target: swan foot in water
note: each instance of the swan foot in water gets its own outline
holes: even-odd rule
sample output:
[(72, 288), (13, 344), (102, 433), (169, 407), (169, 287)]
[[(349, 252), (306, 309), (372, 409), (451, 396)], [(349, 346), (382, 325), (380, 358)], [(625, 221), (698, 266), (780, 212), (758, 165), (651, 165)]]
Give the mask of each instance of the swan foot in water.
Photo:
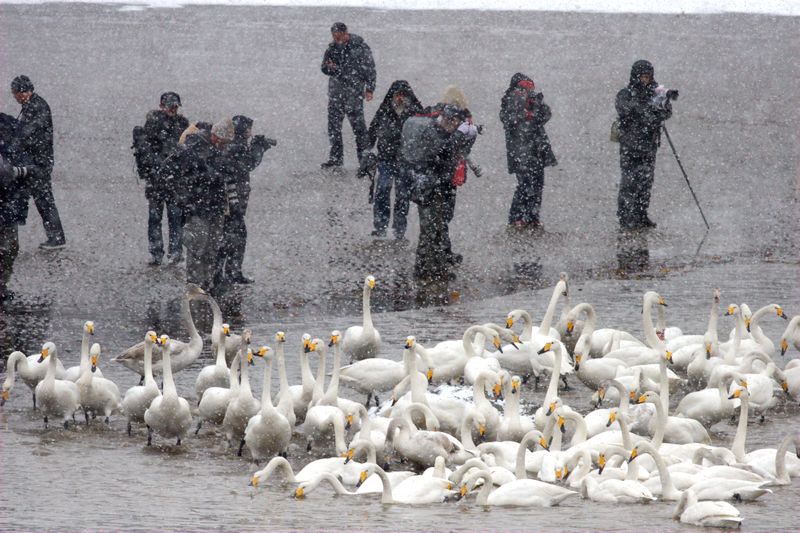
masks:
[(195, 435), (198, 435), (202, 425), (202, 420), (199, 420), (195, 431)]
[(760, 418), (760, 424), (766, 423), (765, 422), (765, 414), (763, 413), (761, 413)]
[(148, 434), (147, 442), (147, 446), (151, 446), (152, 444), (152, 437), (153, 431), (152, 429), (148, 424), (147, 429), (147, 436)]
[(313, 441), (310, 439), (308, 439), (307, 442), (307, 452), (310, 452), (312, 448)]
[(44, 425), (45, 429), (48, 429), (48, 417), (46, 414), (44, 417)]
[(109, 416), (106, 416), (104, 420), (106, 424), (106, 425), (110, 425), (110, 420)]
[(144, 378), (143, 374), (140, 378), (139, 386), (142, 386), (144, 383)]
[(88, 411), (85, 410), (84, 413), (86, 427), (87, 426), (89, 425), (89, 416)]
[(179, 436), (177, 439), (176, 445), (179, 446), (181, 445), (181, 439)]
[(68, 422), (66, 419), (63, 423), (63, 426), (65, 430), (68, 429)]
[(243, 452), (243, 447), (244, 449), (245, 442), (244, 438), (242, 438), (238, 449), (237, 456), (241, 457)]
[(279, 456), (285, 458), (283, 459), (288, 459), (288, 450), (284, 450), (278, 454)]
[(369, 408), (370, 403), (372, 399), (372, 392), (368, 393), (367, 398), (365, 403), (365, 407)]
[(127, 435), (130, 437), (132, 434), (132, 425), (130, 421), (130, 419), (127, 424)]
[(35, 411), (37, 410), (36, 401), (36, 397), (35, 390), (32, 394), (33, 402), (33, 410)]
[(465, 380), (463, 376), (462, 375), (459, 379), (459, 385), (464, 386), (465, 384)]
[(565, 374), (561, 376), (561, 379), (563, 383), (563, 390), (565, 391), (569, 391), (570, 389), (570, 387), (567, 381), (567, 375)]

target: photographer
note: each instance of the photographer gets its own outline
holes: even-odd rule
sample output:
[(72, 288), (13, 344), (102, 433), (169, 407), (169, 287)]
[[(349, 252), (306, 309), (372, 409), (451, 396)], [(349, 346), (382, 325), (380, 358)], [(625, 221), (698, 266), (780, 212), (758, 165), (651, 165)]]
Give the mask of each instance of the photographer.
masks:
[(544, 126), (550, 119), (552, 114), (548, 105), (544, 103), (542, 93), (537, 93), (532, 79), (521, 73), (516, 73), (512, 78), (509, 86), (502, 98), (500, 117), (505, 132), (508, 172), (516, 175), (518, 184), (512, 202), (508, 219), (509, 225), (515, 227), (541, 228), (540, 211), (544, 181), (544, 167), (555, 166), (557, 162)]
[(12, 274), (13, 266), (19, 252), (19, 241), (18, 226), (25, 224), (27, 216), (29, 193), (26, 183), (26, 178), (30, 168), (21, 166), (15, 166), (5, 158), (6, 150), (0, 148), (0, 304), (13, 299), (15, 295), (7, 286)]
[(619, 128), (621, 180), (619, 190), (617, 214), (621, 229), (655, 228), (656, 224), (647, 215), (653, 183), (657, 149), (660, 143), (661, 124), (672, 115), (670, 100), (677, 98), (677, 91), (665, 91), (659, 87), (654, 78), (654, 69), (650, 61), (640, 60), (633, 63), (628, 86), (617, 93), (616, 100)]
[(245, 116), (238, 115), (232, 118), (234, 136), (226, 151), (231, 164), (234, 180), (227, 185), (228, 188), (234, 188), (239, 202), (230, 206), (224, 221), (224, 234), (219, 256), (217, 275), (219, 281), (225, 281), (237, 284), (253, 284), (253, 279), (243, 275), (242, 266), (247, 237), (245, 218), (251, 189), (250, 182), (250, 173), (259, 165), (266, 150), (277, 144), (275, 140), (268, 139), (262, 135), (251, 136), (253, 120)]

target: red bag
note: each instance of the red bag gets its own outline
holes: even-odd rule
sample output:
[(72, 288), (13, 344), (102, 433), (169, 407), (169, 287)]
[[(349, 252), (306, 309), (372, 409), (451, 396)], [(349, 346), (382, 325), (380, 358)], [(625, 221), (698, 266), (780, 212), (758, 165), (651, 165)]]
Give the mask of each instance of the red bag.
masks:
[(451, 180), (451, 184), (456, 187), (460, 187), (465, 183), (466, 179), (466, 161), (462, 158), (459, 162), (457, 167)]

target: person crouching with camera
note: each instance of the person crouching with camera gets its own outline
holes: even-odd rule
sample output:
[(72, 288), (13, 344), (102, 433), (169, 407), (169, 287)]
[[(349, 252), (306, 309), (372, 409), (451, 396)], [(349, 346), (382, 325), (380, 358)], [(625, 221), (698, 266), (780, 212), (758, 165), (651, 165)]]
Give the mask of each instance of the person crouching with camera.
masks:
[(677, 91), (667, 91), (658, 85), (654, 77), (654, 68), (651, 63), (645, 60), (640, 60), (633, 63), (628, 86), (619, 91), (616, 97), (616, 109), (618, 114), (621, 176), (618, 198), (617, 216), (622, 229), (656, 228), (656, 223), (651, 220), (647, 213), (650, 202), (656, 159), (656, 154), (660, 141), (662, 123), (671, 117), (672, 111), (670, 100), (677, 98)]
[(230, 162), (234, 180), (225, 186), (234, 187), (238, 203), (230, 206), (224, 221), (224, 235), (218, 258), (217, 282), (227, 282), (237, 284), (249, 284), (255, 281), (242, 273), (242, 265), (246, 246), (247, 234), (245, 219), (251, 189), (250, 182), (250, 173), (261, 163), (264, 153), (271, 147), (275, 146), (277, 142), (262, 135), (252, 136), (253, 119), (238, 114), (231, 119), (234, 132), (233, 139), (226, 149), (227, 155)]

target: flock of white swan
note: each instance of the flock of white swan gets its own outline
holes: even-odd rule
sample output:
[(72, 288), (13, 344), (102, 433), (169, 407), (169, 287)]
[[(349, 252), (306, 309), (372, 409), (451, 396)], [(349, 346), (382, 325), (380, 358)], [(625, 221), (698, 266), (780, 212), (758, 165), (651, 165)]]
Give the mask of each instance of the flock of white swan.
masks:
[[(305, 333), (299, 343), (302, 384), (289, 385), (284, 358), (285, 333), (276, 332), (273, 346), (251, 347), (251, 330), (233, 335), (216, 302), (197, 287), (189, 286), (182, 302), (182, 314), (191, 335), (187, 343), (148, 331), (143, 341), (113, 359), (142, 376), (142, 382), (123, 394), (98, 368), (99, 344), (90, 345), (94, 322), (84, 324), (79, 366), (64, 369), (53, 342), (45, 342), (39, 355), (10, 354), (1, 402), (6, 402), (18, 376), (33, 392), (33, 403), (47, 422), (58, 419), (66, 429), (79, 411), (86, 419), (123, 414), (130, 436), (134, 423), (146, 426), (148, 446), (155, 436), (177, 441), (208, 426), (216, 426), (230, 446), (267, 466), (251, 475), (252, 487), (264, 486), (277, 468), (295, 487), (294, 496), (301, 499), (325, 482), (341, 495), (380, 493), (382, 503), (423, 504), (461, 499), (474, 492), (480, 506), (553, 506), (572, 496), (613, 503), (645, 503), (658, 499), (678, 502), (673, 517), (687, 524), (737, 528), (743, 518), (731, 502), (760, 499), (800, 475), (800, 431), (788, 428), (779, 448), (746, 449), (747, 420), (765, 417), (778, 403), (800, 401), (800, 358), (779, 369), (772, 355), (785, 355), (791, 343), (800, 350), (800, 315), (789, 320), (780, 305), (770, 304), (751, 314), (746, 305), (729, 305), (723, 314), (734, 317), (730, 336), (719, 336), (720, 292), (714, 291), (707, 328), (703, 334), (684, 334), (676, 328), (666, 328), (666, 301), (654, 291), (644, 294), (642, 311), (643, 341), (626, 331), (598, 327), (595, 310), (588, 302), (569, 308), (568, 278), (562, 273), (539, 328), (525, 310), (511, 310), (504, 325), (490, 323), (468, 327), (462, 338), (424, 347), (412, 335), (406, 339), (402, 363), (379, 357), (382, 341), (370, 316), (370, 295), (376, 280), (368, 275), (363, 289), (363, 323), (320, 340)], [(195, 382), (196, 406), (178, 394), (172, 375), (191, 366), (201, 354), (203, 341), (193, 322), (189, 306), (191, 300), (206, 300), (213, 310), (212, 347), (217, 361), (201, 370)], [(592, 412), (580, 413), (559, 398), (559, 385), (572, 373), (594, 392)], [(331, 457), (314, 460), (295, 473), (286, 458), (293, 435), (300, 435), (306, 447), (335, 451)], [(521, 388), (548, 375), (549, 383), (540, 405), (530, 417), (521, 412)], [(712, 446), (707, 427), (738, 415), (738, 426), (731, 447)], [(758, 324), (770, 315), (789, 321), (776, 347)], [(252, 394), (249, 371), (257, 359), (263, 359), (263, 390), (260, 400)], [(471, 400), (447, 393), (456, 381), (472, 386)], [(340, 385), (366, 395), (366, 405), (339, 396)], [(691, 388), (670, 414), (670, 394)], [(271, 390), (273, 360), (277, 365), (280, 387), (274, 397)], [(333, 351), (333, 368), (326, 388), (326, 354)], [(553, 328), (556, 306), (563, 297), (565, 307)], [(486, 395), (504, 399), (502, 413)], [(567, 426), (574, 430), (570, 442), (561, 442)], [(311, 371), (310, 357), (318, 358), (316, 377)], [(387, 467), (396, 458), (405, 470)], [(160, 389), (153, 375), (159, 372), (164, 380)], [(522, 322), (520, 334), (511, 329)], [(343, 355), (352, 363), (342, 367)]]

